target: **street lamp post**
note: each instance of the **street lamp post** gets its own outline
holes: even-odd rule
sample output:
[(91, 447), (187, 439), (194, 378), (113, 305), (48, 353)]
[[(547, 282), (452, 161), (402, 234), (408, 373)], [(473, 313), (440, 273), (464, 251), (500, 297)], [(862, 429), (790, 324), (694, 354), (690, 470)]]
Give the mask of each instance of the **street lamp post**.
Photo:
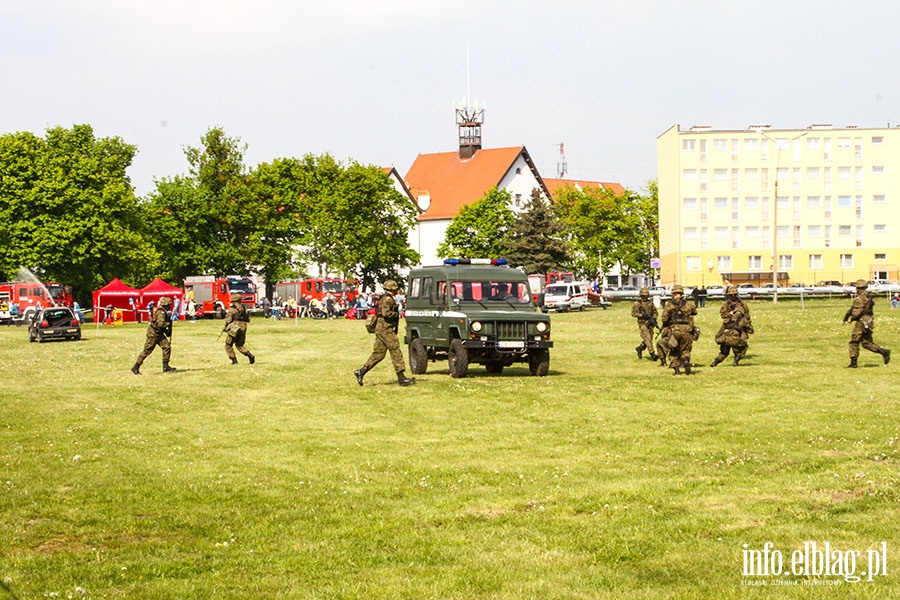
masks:
[(803, 132), (796, 136), (782, 143), (766, 134), (765, 132), (759, 131), (762, 136), (774, 142), (778, 149), (776, 164), (776, 170), (774, 176), (774, 197), (772, 209), (773, 211), (773, 246), (772, 250), (773, 254), (772, 269), (773, 295), (773, 303), (778, 303), (778, 277), (779, 261), (777, 244), (778, 228), (778, 172), (780, 169), (781, 152), (784, 146), (790, 145), (791, 143), (807, 134), (807, 132)]

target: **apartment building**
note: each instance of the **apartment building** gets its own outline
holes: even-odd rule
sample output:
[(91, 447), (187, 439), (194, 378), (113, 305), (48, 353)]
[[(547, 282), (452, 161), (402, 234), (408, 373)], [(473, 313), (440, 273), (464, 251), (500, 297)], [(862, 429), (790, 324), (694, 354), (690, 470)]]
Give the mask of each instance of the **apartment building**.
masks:
[(811, 125), (803, 129), (774, 129), (766, 125), (753, 125), (744, 130), (720, 130), (698, 125), (684, 131), (676, 124), (657, 138), (659, 199), (661, 279), (662, 284), (715, 285), (727, 281), (762, 285), (777, 280), (780, 285), (799, 283), (811, 285), (824, 280), (851, 281), (859, 278), (897, 280), (900, 257), (900, 128), (837, 128), (830, 125)]

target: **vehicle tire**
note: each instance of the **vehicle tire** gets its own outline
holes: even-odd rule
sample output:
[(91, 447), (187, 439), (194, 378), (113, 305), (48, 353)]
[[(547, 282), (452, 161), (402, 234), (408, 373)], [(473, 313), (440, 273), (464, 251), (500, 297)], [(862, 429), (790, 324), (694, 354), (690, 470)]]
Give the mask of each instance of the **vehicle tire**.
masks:
[(547, 375), (549, 371), (550, 358), (548, 349), (537, 349), (529, 353), (529, 367), (532, 375), (542, 377)]
[(29, 332), (29, 341), (33, 343), (34, 342), (36, 341), (35, 335), (33, 333)]
[(39, 334), (37, 334), (36, 337), (38, 343), (42, 343), (45, 341), (43, 337)]
[(466, 378), (468, 370), (468, 354), (461, 340), (457, 338), (452, 340), (448, 352), (448, 360), (451, 377), (456, 378)]
[(414, 374), (422, 374), (426, 373), (428, 364), (428, 355), (426, 347), (420, 338), (413, 338), (408, 345), (410, 371)]
[(486, 363), (486, 369), (488, 373), (494, 374), (498, 374), (502, 373), (504, 366), (501, 362), (497, 362)]
[(226, 317), (226, 313), (225, 309), (221, 305), (217, 305), (215, 308), (215, 318), (218, 319), (223, 319)]

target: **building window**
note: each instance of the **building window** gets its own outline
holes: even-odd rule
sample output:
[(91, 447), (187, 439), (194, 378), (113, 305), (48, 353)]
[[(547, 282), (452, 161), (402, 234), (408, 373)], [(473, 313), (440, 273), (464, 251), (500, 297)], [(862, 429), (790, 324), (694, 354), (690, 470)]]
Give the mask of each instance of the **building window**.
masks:
[(701, 227), (701, 249), (706, 250), (709, 248), (709, 231), (707, 227)]
[(807, 196), (807, 208), (812, 209), (819, 209), (821, 206), (821, 198), (818, 196)]
[(824, 142), (823, 151), (823, 159), (826, 161), (830, 161), (832, 157), (832, 138), (825, 138), (823, 144)]
[(873, 198), (873, 202), (876, 203), (883, 203), (887, 200), (885, 195), (874, 195)]
[(700, 198), (700, 220), (705, 222), (708, 218), (708, 198)]
[(728, 199), (726, 198), (718, 197), (714, 199), (714, 206), (716, 210), (728, 210)]
[(769, 211), (769, 204), (770, 206), (769, 198), (765, 197), (761, 199), (761, 218), (765, 221), (770, 219)]
[(754, 138), (748, 138), (744, 140), (744, 150), (758, 150), (758, 139)]
[(716, 181), (728, 181), (728, 169), (714, 169), (714, 177)]
[(779, 269), (793, 269), (793, 255), (779, 255)]
[(832, 196), (824, 196), (824, 219), (831, 219), (832, 215)]
[(685, 240), (693, 240), (698, 239), (698, 227), (685, 227), (684, 230), (684, 236), (683, 236)]
[(832, 239), (832, 225), (825, 225), (825, 247), (831, 247), (833, 242)]
[(727, 271), (731, 271), (732, 267), (731, 256), (718, 256), (717, 259), (718, 270), (721, 272)]
[(876, 233), (886, 233), (887, 229), (886, 228), (886, 224), (874, 224), (873, 227), (873, 231)]
[(759, 181), (759, 170), (756, 168), (746, 168), (744, 171), (744, 175), (745, 181)]
[(793, 248), (801, 248), (801, 226), (796, 224), (793, 228)]
[(790, 235), (791, 227), (789, 226), (784, 226), (778, 225), (776, 231), (777, 237), (780, 239), (784, 239), (789, 238), (791, 234)]
[(873, 175), (881, 175), (885, 173), (885, 168), (886, 167), (878, 165), (880, 166), (874, 166), (872, 167), (872, 171)]
[(763, 226), (762, 231), (762, 248), (769, 248), (771, 245), (771, 234), (769, 226)]
[(807, 179), (820, 179), (820, 167), (807, 167)]
[(683, 198), (683, 207), (685, 211), (692, 211), (697, 209), (697, 198)]
[(514, 202), (516, 207), (521, 207), (522, 205), (522, 194), (518, 192), (515, 196)]
[(790, 172), (790, 168), (786, 167), (778, 167), (776, 173), (776, 177), (778, 181), (786, 181), (789, 177)]
[(699, 162), (706, 162), (707, 158), (707, 140), (701, 139), (699, 142)]
[(769, 172), (767, 168), (764, 168), (760, 170), (761, 179), (760, 188), (763, 191), (767, 191), (769, 188)]
[(740, 227), (732, 227), (732, 249), (736, 249), (740, 248)]
[(687, 182), (696, 181), (697, 173), (696, 169), (683, 169), (683, 179)]
[(809, 254), (809, 269), (820, 270), (824, 267), (823, 266), (822, 254)]
[(822, 233), (822, 226), (818, 225), (809, 225), (807, 229), (807, 236), (811, 238), (816, 238), (821, 237)]
[(852, 236), (852, 225), (839, 225), (838, 230), (838, 235), (842, 237)]
[(706, 191), (708, 184), (708, 178), (707, 169), (700, 169), (700, 191)]
[(863, 161), (863, 149), (862, 142), (861, 138), (854, 138), (854, 144), (855, 160), (859, 161)]
[(811, 137), (806, 139), (807, 145), (807, 149), (812, 150), (817, 150), (821, 148), (821, 139), (817, 137)]
[(740, 219), (739, 202), (739, 198), (732, 198), (732, 221), (739, 221)]
[(746, 237), (749, 239), (759, 239), (760, 235), (760, 230), (759, 226), (747, 226), (745, 232)]
[(684, 139), (682, 142), (682, 150), (686, 152), (691, 152), (696, 150), (696, 140), (692, 139)]
[(759, 197), (745, 197), (745, 209), (754, 210), (759, 208)]
[(874, 145), (879, 145), (884, 143), (884, 137), (882, 136), (873, 136), (871, 139), (871, 143)]
[(856, 247), (862, 247), (864, 243), (864, 225), (856, 225)]
[(837, 150), (849, 150), (851, 146), (850, 139), (849, 137), (839, 137), (837, 141)]
[(748, 270), (762, 270), (762, 259), (761, 255), (749, 255), (748, 258)]
[(840, 259), (841, 269), (849, 269), (854, 268), (854, 260), (852, 254), (841, 254)]
[(739, 149), (739, 139), (731, 139), (731, 158), (734, 163), (740, 160)]
[(824, 177), (824, 187), (825, 191), (830, 191), (832, 188), (832, 176), (831, 167), (824, 167), (823, 173)]
[(713, 144), (713, 149), (716, 151), (727, 151), (728, 147), (728, 139), (714, 139)]
[(700, 271), (700, 256), (685, 256), (685, 267), (687, 271)]
[(846, 208), (851, 207), (852, 204), (850, 195), (843, 195), (838, 197), (838, 208)]
[(862, 219), (864, 215), (863, 214), (863, 196), (856, 196), (855, 201), (855, 211), (857, 219)]
[(801, 200), (799, 196), (795, 196), (792, 203), (793, 205), (793, 220), (797, 221), (801, 220)]
[(855, 189), (860, 190), (864, 189), (864, 167), (855, 167)]
[(887, 259), (887, 254), (885, 253), (875, 253), (874, 256), (874, 260), (877, 261), (886, 261)]
[(792, 175), (792, 181), (793, 189), (799, 191), (801, 188), (802, 183), (801, 174), (801, 168), (793, 168)]
[(769, 139), (765, 139), (761, 141), (761, 161), (769, 161)]
[(851, 167), (838, 167), (838, 179), (851, 179)]
[(716, 227), (714, 234), (716, 239), (728, 239), (728, 227)]
[(739, 191), (739, 169), (731, 169), (731, 187), (732, 191)]

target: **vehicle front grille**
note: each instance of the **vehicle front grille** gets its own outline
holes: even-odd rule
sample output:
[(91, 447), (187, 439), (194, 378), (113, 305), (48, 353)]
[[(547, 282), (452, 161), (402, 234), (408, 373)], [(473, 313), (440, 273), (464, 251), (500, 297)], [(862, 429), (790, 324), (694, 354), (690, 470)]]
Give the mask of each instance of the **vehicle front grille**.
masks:
[(495, 323), (495, 330), (498, 340), (515, 340), (524, 339), (527, 334), (527, 326), (526, 322), (519, 322), (499, 321)]

